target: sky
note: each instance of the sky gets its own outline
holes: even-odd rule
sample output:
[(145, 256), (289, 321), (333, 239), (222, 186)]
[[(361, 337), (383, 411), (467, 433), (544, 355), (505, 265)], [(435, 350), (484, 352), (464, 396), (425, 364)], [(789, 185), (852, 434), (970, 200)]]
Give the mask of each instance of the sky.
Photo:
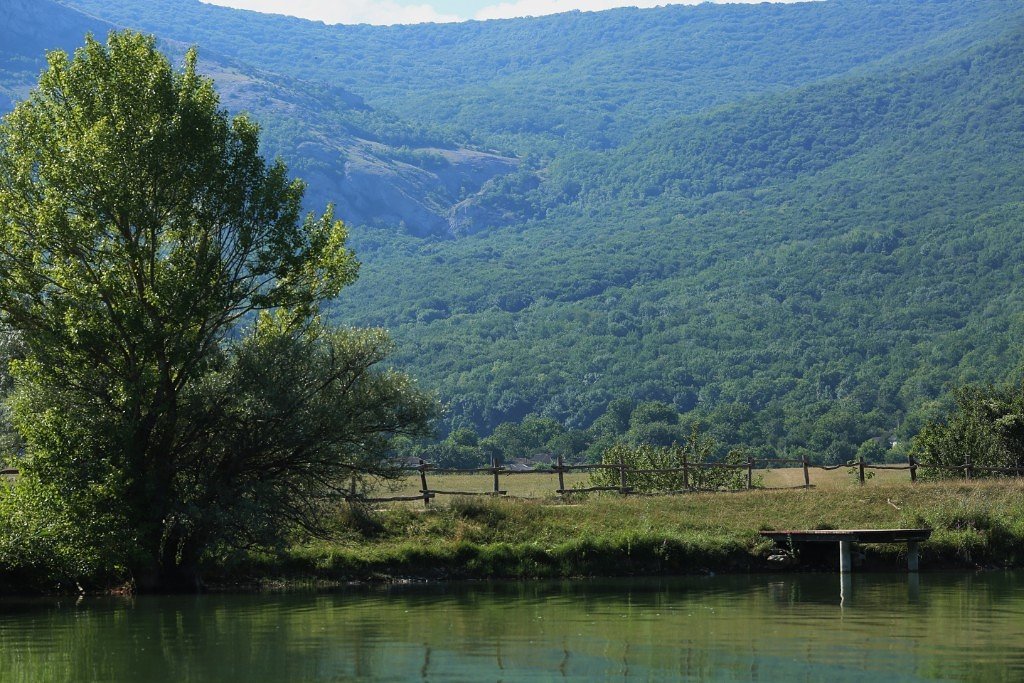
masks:
[[(648, 7), (669, 4), (698, 4), (700, 0), (616, 0), (202, 0), (208, 3), (243, 9), (289, 15), (332, 23), (356, 24), (363, 23), (386, 25), (428, 22), (448, 22), (475, 19), (479, 20), (544, 15), (574, 10), (593, 11), (625, 6)], [(728, 0), (734, 2), (760, 2), (763, 0)]]

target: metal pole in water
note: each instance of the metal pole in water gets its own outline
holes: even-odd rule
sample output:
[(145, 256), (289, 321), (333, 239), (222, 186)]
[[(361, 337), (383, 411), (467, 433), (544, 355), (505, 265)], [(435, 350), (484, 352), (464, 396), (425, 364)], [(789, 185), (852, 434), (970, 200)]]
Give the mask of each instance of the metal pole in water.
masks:
[(851, 541), (841, 540), (839, 542), (839, 549), (840, 573), (850, 573), (852, 569), (851, 549), (852, 543)]
[(852, 596), (852, 574), (848, 573), (842, 573), (840, 576), (840, 604), (841, 608), (845, 606), (845, 602)]

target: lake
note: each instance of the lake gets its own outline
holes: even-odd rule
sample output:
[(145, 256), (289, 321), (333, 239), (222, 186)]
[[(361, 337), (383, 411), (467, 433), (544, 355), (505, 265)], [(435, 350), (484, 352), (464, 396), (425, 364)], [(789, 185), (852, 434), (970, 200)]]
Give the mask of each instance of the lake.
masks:
[(1024, 572), (995, 573), (898, 575), (856, 574), (843, 586), (838, 575), (798, 574), (583, 581), (417, 585), (346, 589), (333, 592), (164, 597), (0, 600), (0, 681), (337, 681), (350, 680), (517, 681), (626, 679), (631, 680), (818, 681), (1024, 680)]

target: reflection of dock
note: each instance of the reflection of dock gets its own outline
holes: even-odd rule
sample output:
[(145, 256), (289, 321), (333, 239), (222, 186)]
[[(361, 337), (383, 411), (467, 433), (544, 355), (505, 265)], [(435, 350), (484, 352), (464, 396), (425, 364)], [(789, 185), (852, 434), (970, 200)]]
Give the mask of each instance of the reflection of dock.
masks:
[(919, 568), (919, 542), (929, 539), (932, 529), (890, 529), (862, 530), (803, 530), (761, 531), (760, 535), (773, 539), (777, 544), (792, 546), (799, 543), (839, 542), (839, 564), (841, 573), (849, 573), (852, 568), (851, 552), (853, 543), (907, 543), (908, 553), (908, 572), (917, 572)]
[[(861, 611), (879, 610), (887, 612), (905, 606), (918, 605), (921, 601), (922, 574), (912, 572), (905, 575), (902, 581), (893, 581), (892, 575), (864, 574), (855, 577), (853, 573), (838, 574), (838, 588), (835, 574), (791, 574), (784, 577), (775, 577), (765, 585), (765, 593), (770, 602), (782, 608), (834, 605), (844, 608), (856, 606)], [(886, 591), (880, 591), (879, 586), (887, 586)], [(860, 595), (855, 596), (858, 586)]]

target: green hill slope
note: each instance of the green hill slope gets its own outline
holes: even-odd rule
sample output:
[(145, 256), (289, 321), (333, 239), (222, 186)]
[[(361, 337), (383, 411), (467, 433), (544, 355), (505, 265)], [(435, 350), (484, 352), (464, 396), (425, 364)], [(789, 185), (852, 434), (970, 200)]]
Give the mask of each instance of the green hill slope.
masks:
[(942, 59), (892, 75), (844, 79), (656, 127), (622, 150), (567, 164), (549, 184), (577, 183), (577, 199), (518, 230), (428, 247), (377, 237), (361, 251), (368, 262), (362, 282), (339, 304), (338, 314), (351, 320), (388, 325), (402, 342), (402, 360), (452, 400), (454, 414), (490, 427), (537, 411), (573, 426), (589, 425), (612, 397), (668, 401), (681, 411), (697, 410), (715, 421), (735, 421), (727, 440), (743, 438), (778, 449), (805, 445), (839, 459), (867, 438), (894, 430), (906, 436), (951, 382), (1002, 378), (1017, 370), (1020, 358), (1024, 215), (1024, 100), (1021, 31), (1012, 31)]
[(1024, 170), (1019, 162), (1024, 145), (1024, 6), (1000, 0), (846, 0), (788, 5), (671, 7), (441, 26), (339, 27), (218, 8), (192, 0), (66, 0), (64, 4), (183, 43), (199, 42), (232, 109), (250, 109), (267, 125), (269, 145), (310, 181), (314, 199), (340, 198), (365, 268), (329, 313), (348, 322), (388, 326), (399, 343), (398, 361), (450, 403), (448, 427), (471, 425), (484, 433), (505, 422), (542, 414), (573, 430), (590, 426), (615, 398), (665, 402), (680, 412), (709, 421), (722, 441), (776, 452), (798, 448), (833, 461), (848, 458), (865, 439), (893, 434), (904, 440), (938, 407), (951, 383), (1006, 378), (1018, 371), (1024, 325)]
[(988, 0), (965, 3), (958, 0), (839, 0), (793, 4), (670, 6), (649, 10), (623, 9), (597, 13), (569, 13), (539, 18), (417, 26), (329, 26), (316, 22), (231, 10), (190, 0), (64, 0), (107, 19), (187, 42), (284, 74), (345, 87), (410, 120), (449, 124), (520, 152), (557, 149), (565, 145), (599, 148), (618, 144), (655, 119), (696, 112), (754, 94), (778, 91), (828, 78), (925, 44), (939, 36), (1000, 17), (1010, 3)]

